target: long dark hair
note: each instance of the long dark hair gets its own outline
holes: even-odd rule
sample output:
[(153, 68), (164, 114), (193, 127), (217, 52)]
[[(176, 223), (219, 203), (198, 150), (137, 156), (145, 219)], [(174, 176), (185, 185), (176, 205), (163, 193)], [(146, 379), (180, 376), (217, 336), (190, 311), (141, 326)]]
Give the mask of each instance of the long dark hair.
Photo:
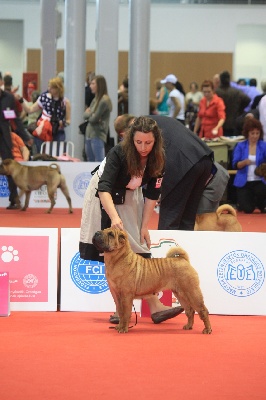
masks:
[(96, 82), (97, 88), (97, 92), (95, 95), (96, 105), (95, 103), (94, 111), (96, 111), (100, 101), (104, 96), (105, 96), (107, 100), (108, 98), (110, 111), (112, 110), (112, 104), (110, 99), (108, 95), (107, 84), (104, 76), (100, 75), (97, 75), (91, 79), (91, 81), (95, 80)]
[(141, 116), (134, 119), (134, 121), (129, 127), (125, 134), (124, 139), (121, 143), (127, 162), (128, 172), (131, 176), (141, 176), (143, 172), (140, 161), (140, 155), (137, 150), (134, 143), (134, 138), (136, 131), (146, 133), (152, 132), (155, 140), (154, 145), (150, 153), (149, 152), (146, 168), (150, 176), (153, 177), (159, 176), (163, 171), (165, 159), (165, 156), (161, 131), (156, 122), (152, 118)]

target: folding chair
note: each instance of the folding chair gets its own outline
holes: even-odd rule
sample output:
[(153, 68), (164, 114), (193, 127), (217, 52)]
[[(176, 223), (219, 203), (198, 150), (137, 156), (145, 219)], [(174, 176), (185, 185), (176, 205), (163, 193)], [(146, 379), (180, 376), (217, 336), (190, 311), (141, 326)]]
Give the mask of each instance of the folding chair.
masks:
[(61, 156), (65, 153), (72, 157), (74, 157), (74, 143), (70, 141), (61, 142), (59, 141), (53, 141), (49, 142), (43, 142), (41, 146), (40, 153), (43, 154), (47, 154), (55, 157), (57, 156)]

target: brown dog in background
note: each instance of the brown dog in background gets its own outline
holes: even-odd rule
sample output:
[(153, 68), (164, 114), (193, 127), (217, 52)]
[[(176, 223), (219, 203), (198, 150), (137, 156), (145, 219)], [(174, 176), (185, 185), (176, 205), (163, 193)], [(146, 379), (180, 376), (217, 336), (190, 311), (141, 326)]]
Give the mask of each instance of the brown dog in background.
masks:
[(237, 219), (237, 215), (236, 211), (233, 207), (228, 204), (220, 205), (216, 211), (216, 212), (205, 213), (203, 214), (197, 214), (196, 219), (194, 231), (215, 231), (238, 232), (242, 232), (242, 227)]
[(178, 247), (172, 248), (167, 254), (166, 258), (153, 258), (147, 259), (140, 256), (133, 252), (130, 246), (127, 233), (118, 229), (110, 228), (96, 232), (93, 238), (93, 243), (99, 251), (104, 252), (104, 259), (106, 270), (106, 276), (112, 296), (115, 302), (119, 316), (119, 324), (116, 328), (119, 333), (127, 333), (131, 314), (133, 299), (141, 299), (153, 294), (167, 289), (172, 290), (174, 294), (184, 309), (188, 320), (187, 324), (183, 328), (187, 330), (193, 327), (195, 310), (197, 312), (205, 327), (203, 331), (204, 334), (210, 334), (212, 331), (209, 319), (208, 311), (204, 303), (203, 296), (199, 284), (199, 278), (197, 272), (190, 264), (188, 255), (182, 248)]
[(263, 163), (261, 164), (255, 168), (255, 169), (254, 173), (258, 176), (263, 177), (265, 180), (266, 178), (266, 163)]
[(57, 188), (59, 187), (65, 196), (69, 206), (69, 213), (73, 213), (71, 200), (64, 176), (62, 175), (59, 167), (57, 164), (53, 163), (48, 166), (29, 166), (23, 165), (12, 159), (5, 159), (0, 166), (0, 174), (5, 175), (10, 175), (21, 192), (19, 196), (16, 200), (16, 204), (20, 207), (20, 202), (19, 198), (25, 193), (25, 203), (21, 210), (25, 212), (28, 207), (31, 193), (32, 190), (37, 190), (43, 185), (47, 185), (47, 190), (51, 205), (47, 212), (50, 214), (55, 204), (54, 196)]

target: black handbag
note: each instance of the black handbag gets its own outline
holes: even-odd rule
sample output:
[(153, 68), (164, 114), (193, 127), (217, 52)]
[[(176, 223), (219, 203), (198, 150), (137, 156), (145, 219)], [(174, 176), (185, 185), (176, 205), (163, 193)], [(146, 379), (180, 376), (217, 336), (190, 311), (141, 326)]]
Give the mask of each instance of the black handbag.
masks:
[(122, 188), (118, 189), (113, 189), (111, 194), (113, 202), (116, 205), (124, 204), (126, 193), (126, 188)]
[(83, 135), (85, 135), (87, 126), (89, 121), (87, 120), (85, 121), (79, 125), (79, 133)]

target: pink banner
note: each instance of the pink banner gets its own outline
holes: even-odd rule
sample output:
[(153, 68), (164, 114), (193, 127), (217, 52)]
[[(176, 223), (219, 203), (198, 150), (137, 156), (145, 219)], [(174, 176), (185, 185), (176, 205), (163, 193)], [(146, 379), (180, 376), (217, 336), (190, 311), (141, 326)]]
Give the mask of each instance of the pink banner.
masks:
[(49, 236), (2, 236), (1, 238), (1, 247), (0, 270), (9, 272), (10, 290), (10, 302), (48, 302), (48, 260)]
[(3, 272), (0, 271), (0, 316), (9, 316), (10, 314), (10, 302), (9, 283), (9, 273), (5, 271)]

